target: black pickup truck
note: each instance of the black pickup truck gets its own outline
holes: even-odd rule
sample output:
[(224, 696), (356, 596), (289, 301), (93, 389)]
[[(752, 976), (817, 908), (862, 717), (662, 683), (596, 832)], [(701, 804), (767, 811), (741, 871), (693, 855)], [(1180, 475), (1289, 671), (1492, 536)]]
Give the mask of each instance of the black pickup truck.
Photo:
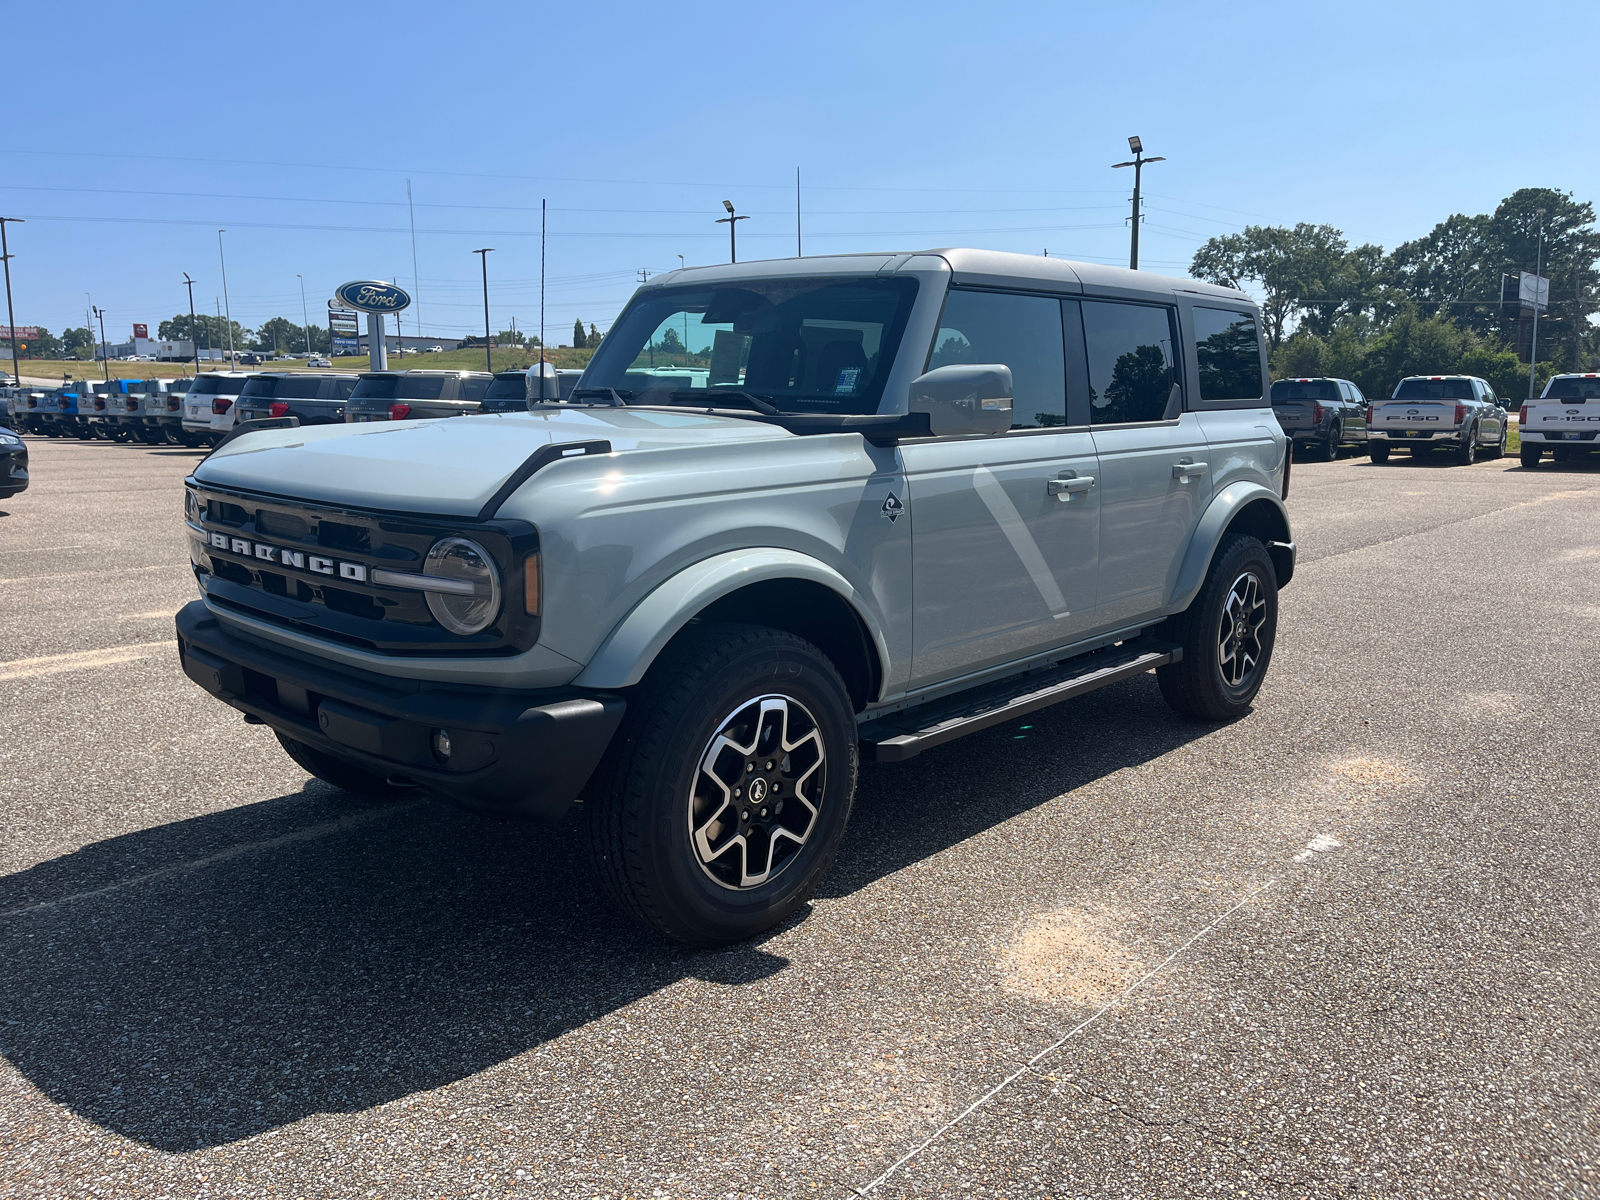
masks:
[(258, 419), (293, 416), (298, 418), (302, 426), (344, 423), (345, 407), (357, 380), (357, 375), (295, 374), (274, 372), (254, 375), (246, 381), (236, 403), (236, 423)]
[(371, 372), (360, 375), (346, 408), (345, 420), (354, 423), (376, 421), (429, 419), (474, 414), (483, 411), (482, 402), (494, 377), (486, 372), (451, 371), (418, 369), (404, 372)]
[(1318, 377), (1280, 379), (1271, 385), (1271, 400), (1274, 413), (1285, 433), (1291, 437), (1298, 452), (1323, 461), (1332, 461), (1343, 447), (1349, 446), (1359, 452), (1366, 451), (1368, 440), (1365, 398), (1358, 387), (1348, 380)]

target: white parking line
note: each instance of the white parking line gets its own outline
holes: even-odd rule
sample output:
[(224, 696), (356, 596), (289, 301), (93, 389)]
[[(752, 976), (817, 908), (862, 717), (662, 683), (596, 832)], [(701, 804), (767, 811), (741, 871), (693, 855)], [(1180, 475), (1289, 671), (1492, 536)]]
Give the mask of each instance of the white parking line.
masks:
[(419, 799), (387, 806), (297, 830), (272, 838), (236, 845), (208, 856), (175, 864), (121, 880), (90, 890), (0, 911), (0, 918), (47, 909), (110, 893), (169, 876), (194, 872), (247, 854), (339, 833), (368, 824), (382, 817), (416, 807), (425, 802)]
[(864, 1196), (876, 1190), (918, 1155), (1024, 1075), (1070, 1040), (1080, 1034), (1112, 1008), (1120, 1004), (1189, 949), (1203, 936), (1215, 928), (1254, 898), (1272, 886), (1275, 880), (1270, 879), (1246, 894), (1233, 905), (1195, 933), (1161, 963), (1140, 978), (1088, 1018), (1039, 1052), (1021, 1067), (1001, 1081), (866, 1185), (850, 1189), (856, 1196)]
[(138, 660), (168, 650), (176, 644), (174, 640), (140, 643), (117, 647), (0, 662), (0, 681), (28, 678), (112, 665)]

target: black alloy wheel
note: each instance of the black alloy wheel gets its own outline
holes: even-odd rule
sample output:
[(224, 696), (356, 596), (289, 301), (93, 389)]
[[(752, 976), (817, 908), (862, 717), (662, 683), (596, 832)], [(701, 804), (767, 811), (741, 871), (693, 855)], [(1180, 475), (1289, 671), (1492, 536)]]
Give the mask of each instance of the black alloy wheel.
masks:
[(623, 911), (667, 937), (693, 945), (712, 946), (743, 940), (779, 923), (807, 900), (833, 858), (846, 826), (855, 788), (858, 749), (852, 704), (837, 671), (821, 650), (790, 633), (744, 624), (693, 625), (672, 644), (628, 697), (628, 711), (585, 801), (591, 848), (599, 878)]
[(1183, 648), (1182, 660), (1157, 669), (1157, 677), (1164, 700), (1179, 713), (1195, 719), (1211, 721), (1230, 720), (1246, 712), (1265, 678), (1274, 648), (1278, 608), (1277, 577), (1265, 545), (1256, 537), (1240, 534), (1227, 538), (1217, 551), (1200, 592), (1185, 612), (1167, 620), (1159, 630)]

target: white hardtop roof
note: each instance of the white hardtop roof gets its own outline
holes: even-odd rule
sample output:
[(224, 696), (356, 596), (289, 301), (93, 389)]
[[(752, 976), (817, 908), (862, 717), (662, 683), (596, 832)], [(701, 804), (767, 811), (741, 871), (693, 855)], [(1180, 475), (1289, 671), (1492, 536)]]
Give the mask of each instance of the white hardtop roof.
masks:
[(936, 248), (916, 251), (810, 256), (682, 268), (655, 276), (645, 287), (662, 287), (780, 277), (810, 277), (832, 275), (892, 274), (902, 270), (928, 269), (935, 264), (915, 260), (942, 259), (956, 280), (969, 283), (984, 279), (1063, 291), (1171, 291), (1252, 303), (1243, 291), (1195, 280), (1057, 258), (969, 248)]

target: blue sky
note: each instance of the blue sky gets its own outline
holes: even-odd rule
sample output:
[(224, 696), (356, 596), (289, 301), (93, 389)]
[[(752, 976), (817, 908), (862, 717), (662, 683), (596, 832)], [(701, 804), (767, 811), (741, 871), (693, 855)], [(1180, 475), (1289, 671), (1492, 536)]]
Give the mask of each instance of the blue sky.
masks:
[(538, 327), (539, 202), (549, 201), (547, 324), (551, 343), (569, 340), (575, 317), (606, 328), (632, 290), (638, 271), (726, 260), (722, 199), (738, 205), (741, 260), (795, 253), (794, 170), (801, 169), (806, 253), (964, 245), (1125, 263), (1128, 171), (1113, 171), (1132, 132), (1165, 161), (1147, 170), (1143, 267), (1181, 276), (1200, 242), (1248, 223), (1325, 222), (1390, 248), (1454, 212), (1483, 212), (1519, 186), (1551, 186), (1600, 200), (1600, 122), (1557, 51), (1596, 44), (1600, 7), (1590, 4), (1199, 5), (873, 2), (803, 4), (163, 5), (19, 6), (6, 15), (6, 41), (21, 51), (4, 94), (12, 135), (0, 149), (0, 213), (29, 219), (10, 230), (18, 324), (81, 325), (91, 295), (114, 337), (186, 309), (183, 271), (197, 278), (197, 307), (222, 294), (216, 230), (224, 227), (231, 314), (249, 327), (277, 314), (300, 320), (300, 274), (315, 323), (337, 284), (361, 276), (414, 281), (405, 181), (414, 192), (421, 325), (425, 334), (458, 336), (483, 326), (477, 248), (488, 245), (493, 326)]

